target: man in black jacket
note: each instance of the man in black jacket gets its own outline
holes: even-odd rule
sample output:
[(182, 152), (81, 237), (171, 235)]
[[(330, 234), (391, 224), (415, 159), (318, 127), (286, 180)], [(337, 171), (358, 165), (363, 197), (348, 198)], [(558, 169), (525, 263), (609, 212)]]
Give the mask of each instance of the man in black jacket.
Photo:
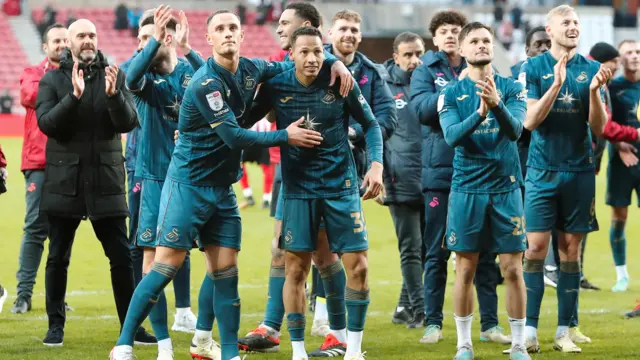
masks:
[(409, 32), (403, 32), (395, 38), (393, 46), (393, 58), (384, 63), (389, 76), (386, 80), (392, 92), (398, 117), (397, 126), (394, 133), (384, 144), (384, 160), (385, 164), (384, 179), (386, 194), (383, 205), (388, 205), (394, 222), (400, 254), (400, 261), (403, 278), (403, 284), (399, 302), (395, 313), (401, 315), (392, 317), (394, 323), (406, 322), (409, 328), (422, 327), (425, 319), (424, 306), (424, 291), (422, 281), (422, 235), (421, 226), (423, 201), (421, 177), (421, 125), (416, 115), (409, 106), (410, 94), (410, 81), (413, 71), (422, 63), (420, 58), (425, 52), (425, 44), (419, 35)]
[(137, 124), (137, 116), (132, 96), (124, 85), (124, 74), (115, 66), (109, 66), (105, 58), (97, 48), (97, 37), (95, 25), (84, 18), (72, 24), (68, 30), (67, 49), (63, 55), (60, 68), (49, 72), (41, 79), (36, 102), (36, 110), (39, 129), (47, 135), (45, 175), (40, 210), (48, 216), (50, 245), (45, 278), (47, 315), (49, 319), (49, 330), (42, 344), (49, 346), (63, 346), (65, 315), (64, 302), (67, 282), (68, 254), (71, 250), (76, 230), (81, 220), (89, 219), (110, 263), (112, 284), (119, 318), (123, 323), (134, 288), (133, 269), (128, 247), (127, 229), (125, 222), (128, 212), (125, 196), (125, 177), (121, 134), (131, 131)]

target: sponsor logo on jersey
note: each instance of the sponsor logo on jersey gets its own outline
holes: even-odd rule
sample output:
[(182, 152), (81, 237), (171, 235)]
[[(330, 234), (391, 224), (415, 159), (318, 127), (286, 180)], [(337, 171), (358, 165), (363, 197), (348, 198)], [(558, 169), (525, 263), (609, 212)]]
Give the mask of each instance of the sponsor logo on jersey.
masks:
[(164, 79), (156, 79), (158, 80), (154, 80), (154, 82), (157, 86), (158, 85), (162, 83), (166, 82), (166, 80)]
[(522, 101), (526, 101), (527, 97), (527, 91), (528, 90), (524, 89), (517, 94), (516, 95), (517, 100)]
[(397, 99), (395, 100), (396, 108), (399, 109), (403, 109), (408, 104), (405, 100), (401, 99)]
[(459, 97), (457, 97), (458, 102), (459, 101), (462, 101), (470, 97), (468, 96), (470, 95), (465, 94)]
[(215, 81), (215, 79), (207, 79), (201, 83), (201, 86), (206, 86), (210, 83)]
[(553, 74), (545, 74), (547, 75), (543, 75), (542, 78), (544, 80), (546, 80), (554, 76)]
[(291, 96), (287, 96), (285, 97), (280, 99), (280, 102), (283, 103), (287, 103), (288, 101), (293, 99), (293, 97)]

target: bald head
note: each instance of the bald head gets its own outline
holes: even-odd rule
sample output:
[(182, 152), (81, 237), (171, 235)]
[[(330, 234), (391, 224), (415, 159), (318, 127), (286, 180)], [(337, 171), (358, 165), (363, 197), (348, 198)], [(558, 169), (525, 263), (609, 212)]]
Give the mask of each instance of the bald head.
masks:
[(87, 19), (79, 19), (71, 24), (68, 29), (68, 33), (67, 45), (71, 51), (74, 60), (84, 63), (90, 63), (94, 61), (97, 53), (97, 44), (98, 46), (96, 29), (95, 25)]

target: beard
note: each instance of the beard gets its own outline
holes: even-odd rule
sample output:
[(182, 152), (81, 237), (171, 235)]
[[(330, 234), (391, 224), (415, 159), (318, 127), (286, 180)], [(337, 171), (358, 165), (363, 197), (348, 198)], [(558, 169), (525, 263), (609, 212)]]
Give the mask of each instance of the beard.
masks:
[(80, 47), (77, 51), (74, 51), (74, 55), (82, 62), (87, 64), (92, 62), (95, 58), (96, 57), (96, 53), (95, 48), (94, 48), (90, 46), (82, 46), (84, 47)]
[(468, 59), (467, 58), (467, 63), (472, 66), (485, 66), (491, 63), (491, 59), (485, 59), (472, 61)]

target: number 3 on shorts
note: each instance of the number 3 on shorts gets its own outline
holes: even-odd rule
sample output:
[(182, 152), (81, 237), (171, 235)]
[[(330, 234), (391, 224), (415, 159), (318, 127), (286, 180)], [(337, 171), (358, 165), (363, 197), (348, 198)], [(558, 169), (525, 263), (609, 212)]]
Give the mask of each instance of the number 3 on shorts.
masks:
[(523, 234), (525, 230), (525, 220), (524, 216), (520, 217), (513, 217), (509, 220), (515, 224), (515, 225), (514, 229), (512, 233), (514, 235), (518, 235), (518, 236)]
[(364, 216), (362, 211), (358, 212), (353, 212), (349, 215), (354, 219), (354, 224), (358, 227), (353, 229), (354, 233), (360, 233), (364, 231), (365, 229)]

